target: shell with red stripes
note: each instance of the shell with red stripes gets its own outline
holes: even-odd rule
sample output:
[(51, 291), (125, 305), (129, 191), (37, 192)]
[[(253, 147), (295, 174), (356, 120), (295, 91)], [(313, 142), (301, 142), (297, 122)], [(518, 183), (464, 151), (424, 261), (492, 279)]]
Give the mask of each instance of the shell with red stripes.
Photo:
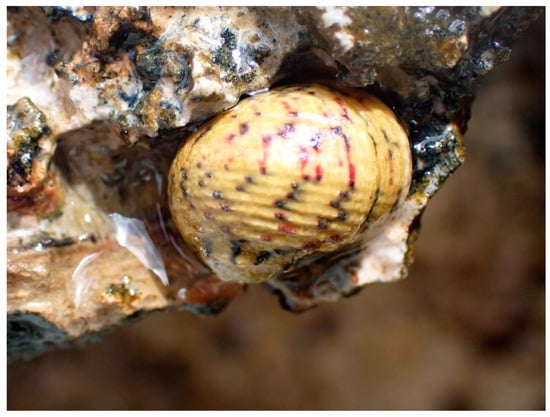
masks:
[(407, 133), (392, 111), (377, 98), (361, 90), (335, 91), (323, 86), (306, 84), (275, 89), (243, 99), (234, 107), (207, 122), (186, 139), (172, 163), (168, 181), (169, 204), (172, 216), (184, 239), (220, 279), (249, 283), (262, 282), (313, 261), (321, 255), (352, 247), (359, 243), (374, 222), (382, 222), (405, 198), (409, 191), (412, 172), (411, 153)]

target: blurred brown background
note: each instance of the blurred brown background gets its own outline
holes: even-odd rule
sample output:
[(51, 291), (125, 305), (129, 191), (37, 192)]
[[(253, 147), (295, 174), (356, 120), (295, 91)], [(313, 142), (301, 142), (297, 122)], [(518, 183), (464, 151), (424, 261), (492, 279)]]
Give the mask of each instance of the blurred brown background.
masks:
[(497, 69), (478, 91), (466, 140), (467, 162), (451, 177), (426, 210), (413, 264), (408, 278), (395, 284), (373, 284), (354, 297), (297, 315), (281, 310), (276, 299), (260, 287), (251, 287), (216, 318), (202, 318), (186, 313), (157, 313), (107, 337), (100, 343), (81, 348), (51, 352), (33, 360), (16, 363), (8, 367), (8, 409), (543, 409), (545, 405), (545, 238), (544, 222), (545, 142), (545, 24), (543, 18), (516, 43), (510, 61)]

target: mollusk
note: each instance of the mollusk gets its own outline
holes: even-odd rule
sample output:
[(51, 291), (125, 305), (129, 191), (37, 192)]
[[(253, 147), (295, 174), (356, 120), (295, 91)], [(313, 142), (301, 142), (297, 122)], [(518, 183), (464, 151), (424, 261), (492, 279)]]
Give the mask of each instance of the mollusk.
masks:
[(244, 99), (234, 107), (204, 124), (187, 139), (177, 154), (170, 169), (168, 191), (172, 216), (183, 238), (221, 279), (249, 283), (261, 282), (311, 261), (317, 256), (357, 244), (373, 223), (382, 221), (407, 196), (411, 181), (411, 152), (406, 132), (391, 110), (374, 96), (358, 91), (338, 92), (319, 85), (302, 85), (276, 89)]

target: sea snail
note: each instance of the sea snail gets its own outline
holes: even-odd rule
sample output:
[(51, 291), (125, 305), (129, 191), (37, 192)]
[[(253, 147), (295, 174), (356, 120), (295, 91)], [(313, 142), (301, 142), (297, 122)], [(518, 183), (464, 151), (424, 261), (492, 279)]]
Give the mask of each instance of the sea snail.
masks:
[(204, 124), (185, 141), (172, 163), (168, 181), (169, 205), (174, 222), (185, 240), (220, 279), (249, 283), (263, 282), (323, 254), (358, 244), (371, 224), (384, 220), (405, 198), (410, 187), (412, 169), (410, 146), (406, 132), (392, 111), (376, 97), (362, 92), (338, 92), (319, 85), (301, 85), (279, 88), (244, 99), (234, 107)]

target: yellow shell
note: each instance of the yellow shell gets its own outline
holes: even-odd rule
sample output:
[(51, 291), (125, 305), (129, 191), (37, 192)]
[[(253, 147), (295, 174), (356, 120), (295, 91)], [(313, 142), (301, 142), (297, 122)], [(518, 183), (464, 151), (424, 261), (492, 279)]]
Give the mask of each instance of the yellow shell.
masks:
[(371, 223), (382, 220), (407, 196), (411, 179), (411, 154), (407, 134), (391, 110), (375, 97), (359, 91), (345, 93), (334, 91), (319, 85), (301, 85), (276, 89), (244, 99), (233, 108), (210, 120), (187, 139), (172, 163), (168, 182), (169, 204), (173, 218), (184, 239), (221, 279), (243, 282), (261, 282), (294, 268), (297, 264), (322, 253), (332, 252), (359, 241)]

